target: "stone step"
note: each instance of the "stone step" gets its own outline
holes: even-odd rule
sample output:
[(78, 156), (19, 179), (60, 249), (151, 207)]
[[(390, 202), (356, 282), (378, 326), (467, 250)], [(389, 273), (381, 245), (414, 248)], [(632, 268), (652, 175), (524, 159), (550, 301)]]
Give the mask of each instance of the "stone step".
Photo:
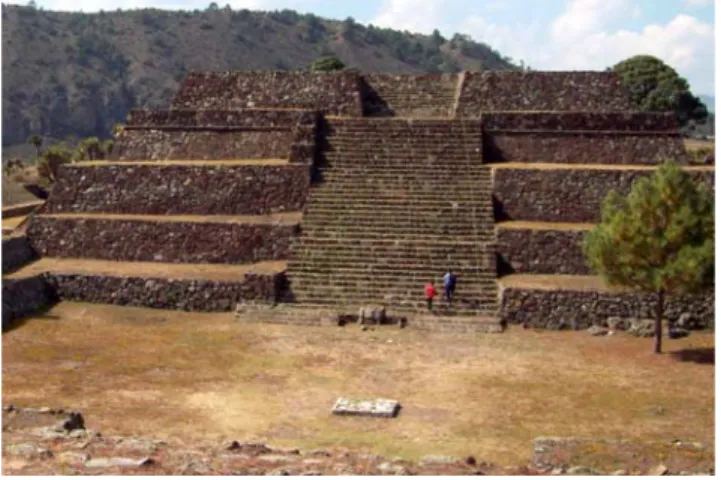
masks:
[(402, 208), (409, 212), (427, 212), (431, 214), (440, 210), (450, 213), (454, 212), (467, 213), (489, 211), (493, 211), (492, 199), (489, 193), (480, 193), (457, 196), (448, 195), (439, 197), (435, 195), (430, 195), (416, 197), (409, 195), (403, 196), (403, 192), (399, 192), (394, 196), (384, 195), (380, 193), (376, 194), (372, 191), (368, 192), (348, 192), (344, 193), (319, 189), (311, 193), (310, 200), (306, 206), (304, 213), (325, 209), (336, 210), (340, 208), (344, 210), (375, 211), (390, 211), (395, 212)]
[[(350, 296), (334, 298), (329, 298), (330, 292), (326, 294), (298, 294), (294, 300), (299, 303), (309, 302), (310, 303), (318, 303), (330, 306), (343, 306), (350, 303), (362, 305), (384, 305), (390, 308), (399, 308), (422, 312), (427, 310), (426, 303), (420, 295), (421, 300), (417, 300), (410, 298), (400, 298), (386, 299), (381, 296)], [(497, 302), (480, 301), (471, 299), (463, 299), (459, 298), (454, 300), (452, 309), (460, 315), (474, 313), (481, 311), (490, 312), (496, 311), (498, 307)], [(436, 299), (434, 303), (437, 308), (442, 304), (442, 299)]]
[[(416, 295), (423, 292), (428, 279), (414, 281), (390, 280), (383, 282), (373, 279), (369, 284), (364, 280), (359, 280), (316, 278), (312, 278), (295, 275), (290, 280), (291, 288), (295, 291), (314, 291), (318, 286), (327, 285), (333, 285), (350, 291), (361, 290), (365, 292), (382, 292), (393, 294)], [(498, 289), (493, 281), (483, 282), (476, 281), (465, 285), (457, 285), (457, 292), (463, 291), (468, 295), (483, 296), (492, 300), (497, 297)], [(442, 285), (440, 281), (436, 288), (442, 291)]]
[(451, 241), (443, 243), (411, 243), (399, 241), (397, 245), (392, 242), (357, 241), (315, 241), (311, 238), (302, 238), (293, 245), (294, 251), (305, 249), (311, 249), (315, 251), (322, 251), (331, 250), (335, 252), (362, 252), (376, 254), (392, 252), (394, 254), (401, 253), (405, 255), (413, 253), (421, 254), (443, 252), (460, 252), (475, 251), (479, 249), (494, 248), (494, 243), (470, 242), (466, 243), (454, 242)]
[(447, 262), (436, 265), (430, 265), (426, 263), (399, 263), (395, 265), (381, 264), (351, 264), (335, 266), (330, 266), (319, 263), (292, 258), (288, 263), (288, 275), (330, 275), (356, 277), (365, 275), (371, 278), (378, 276), (402, 277), (403, 275), (414, 277), (440, 278), (449, 267), (460, 277), (467, 276), (481, 276), (485, 278), (495, 278), (497, 274), (495, 265), (483, 266), (465, 266), (458, 262)]
[[(470, 234), (449, 236), (445, 234), (422, 232), (414, 233), (406, 229), (401, 233), (385, 230), (373, 231), (363, 227), (343, 227), (342, 230), (335, 227), (315, 227), (307, 225), (303, 227), (303, 232), (301, 238), (319, 239), (390, 239), (408, 241), (448, 241), (471, 242), (479, 241), (476, 234)], [(495, 243), (495, 236), (493, 240)]]

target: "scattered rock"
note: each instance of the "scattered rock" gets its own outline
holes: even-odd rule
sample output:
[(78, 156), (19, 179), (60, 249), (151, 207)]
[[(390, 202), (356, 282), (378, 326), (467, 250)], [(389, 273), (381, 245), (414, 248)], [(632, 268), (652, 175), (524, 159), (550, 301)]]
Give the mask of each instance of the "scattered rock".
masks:
[(696, 329), (700, 327), (699, 322), (694, 318), (692, 314), (688, 313), (682, 313), (676, 321), (674, 325), (683, 329), (690, 330)]
[(631, 325), (631, 319), (627, 318), (619, 317), (609, 317), (606, 322), (606, 326), (611, 330), (628, 330)]
[(595, 336), (606, 336), (608, 333), (610, 331), (606, 328), (601, 326), (595, 325), (593, 325), (587, 329), (587, 331), (590, 335)]
[(565, 473), (565, 468), (563, 467), (556, 467), (551, 470), (550, 475), (561, 475)]
[(246, 453), (252, 455), (260, 455), (273, 452), (271, 448), (264, 444), (258, 443), (249, 443), (233, 441), (228, 445), (226, 446), (226, 450), (241, 453)]
[(291, 475), (289, 471), (284, 469), (278, 469), (270, 471), (266, 474), (269, 476), (289, 476)]
[(332, 455), (331, 453), (326, 450), (320, 449), (314, 449), (316, 450), (311, 450), (306, 453), (309, 455), (314, 456), (331, 457)]
[(75, 430), (85, 430), (84, 419), (80, 412), (68, 412), (68, 418), (60, 422), (55, 426), (54, 430), (58, 432), (71, 432)]
[(385, 307), (379, 307), (360, 307), (358, 315), (358, 321), (361, 325), (368, 324), (374, 324), (379, 325), (387, 322), (387, 318), (386, 311)]
[(460, 460), (457, 458), (452, 456), (436, 455), (427, 455), (422, 458), (420, 462), (422, 464), (449, 464), (456, 463)]
[(261, 455), (257, 457), (259, 461), (260, 460), (265, 462), (274, 463), (292, 462), (296, 459), (294, 457), (286, 455), (274, 454), (264, 454), (266, 455)]
[(10, 455), (26, 458), (48, 458), (53, 456), (51, 451), (37, 446), (37, 445), (30, 443), (22, 443), (10, 445), (6, 448), (6, 452)]
[(400, 406), (399, 402), (395, 400), (384, 399), (366, 400), (356, 400), (340, 397), (333, 406), (332, 413), (336, 415), (347, 415), (368, 416), (390, 418), (396, 416)]
[(690, 332), (687, 330), (683, 328), (677, 327), (673, 327), (669, 329), (668, 333), (668, 337), (671, 339), (678, 339), (683, 338), (689, 336)]
[(472, 456), (468, 456), (465, 460), (466, 465), (475, 466), (476, 464), (476, 459)]
[(623, 469), (619, 469), (621, 470), (617, 470), (611, 473), (610, 475), (615, 476), (624, 476), (628, 475), (628, 471)]
[(322, 473), (317, 471), (306, 471), (308, 472), (303, 472), (299, 475), (304, 476), (322, 476)]
[(653, 476), (662, 476), (667, 474), (668, 473), (668, 469), (665, 465), (659, 464), (659, 465), (649, 470), (648, 475)]
[(655, 334), (655, 320), (651, 319), (644, 319), (640, 320), (636, 319), (632, 319), (632, 323), (628, 331), (629, 334), (639, 337), (645, 337), (643, 338), (653, 337)]
[(121, 457), (100, 457), (89, 460), (85, 463), (85, 467), (90, 468), (127, 467), (134, 467), (149, 466), (155, 463), (152, 459), (147, 457), (139, 460)]
[(205, 475), (210, 473), (210, 469), (206, 465), (201, 462), (191, 461), (183, 466), (180, 471), (182, 475)]
[(57, 457), (58, 461), (62, 464), (71, 465), (81, 465), (86, 463), (89, 459), (89, 455), (83, 452), (69, 451), (60, 453)]
[(569, 468), (566, 473), (570, 475), (596, 475), (599, 473), (594, 470), (590, 468), (583, 466), (575, 466), (570, 468)]

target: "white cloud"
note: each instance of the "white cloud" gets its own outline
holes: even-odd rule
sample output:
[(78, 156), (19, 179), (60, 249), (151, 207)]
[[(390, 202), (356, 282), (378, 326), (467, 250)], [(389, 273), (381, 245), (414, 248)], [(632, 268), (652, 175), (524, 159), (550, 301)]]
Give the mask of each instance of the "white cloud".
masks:
[(627, 3), (623, 0), (570, 0), (565, 10), (551, 25), (551, 34), (554, 41), (566, 43), (571, 43), (585, 35), (599, 31), (608, 23), (624, 14), (628, 7)]
[(702, 7), (710, 5), (712, 5), (714, 0), (684, 0), (684, 3), (691, 7)]
[(443, 4), (437, 1), (421, 0), (384, 0), (384, 1), (379, 13), (369, 22), (376, 26), (429, 34), (436, 28), (440, 28), (439, 23), (442, 23), (443, 11)]
[(518, 61), (522, 60), (536, 69), (549, 70), (602, 70), (634, 55), (647, 54), (660, 58), (688, 79), (694, 92), (713, 94), (714, 90), (714, 26), (688, 14), (679, 14), (665, 24), (649, 24), (636, 31), (613, 29), (613, 22), (620, 15), (631, 14), (640, 15), (639, 9), (620, 0), (570, 0), (565, 10), (545, 29), (538, 24), (510, 25), (494, 23), (480, 16), (470, 16), (459, 27), (460, 31), (471, 35), (474, 39), (487, 43), (502, 53)]

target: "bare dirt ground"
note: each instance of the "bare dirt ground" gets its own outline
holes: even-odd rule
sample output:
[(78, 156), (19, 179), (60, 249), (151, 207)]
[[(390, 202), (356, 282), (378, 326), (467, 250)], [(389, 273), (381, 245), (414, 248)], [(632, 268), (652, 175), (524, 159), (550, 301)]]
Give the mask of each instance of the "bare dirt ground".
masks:
[(687, 151), (692, 152), (701, 149), (714, 149), (715, 145), (715, 141), (692, 139), (684, 139), (684, 144)]
[[(237, 323), (230, 314), (201, 314), (63, 302), (44, 314), (31, 318), (3, 335), (2, 370), (3, 403), (24, 406), (62, 406), (81, 410), (91, 427), (108, 435), (134, 435), (189, 444), (195, 441), (257, 441), (298, 448), (350, 448), (363, 452), (415, 460), (427, 454), (467, 456), (501, 465), (527, 465), (536, 436), (624, 439), (667, 442), (673, 439), (714, 444), (714, 335), (694, 332), (689, 338), (664, 342), (667, 354), (652, 355), (651, 339), (636, 339), (620, 333), (611, 337), (592, 337), (584, 332), (535, 331), (510, 328), (506, 333), (491, 335), (435, 334), (417, 330), (380, 327), (363, 332), (357, 327), (308, 327)], [(398, 419), (366, 419), (331, 416), (330, 409), (338, 396), (398, 399), (403, 407)]]
[(267, 261), (245, 264), (191, 264), (148, 262), (127, 262), (81, 258), (69, 258), (43, 257), (25, 266), (19, 270), (3, 278), (24, 278), (33, 276), (46, 272), (93, 275), (134, 277), (132, 276), (149, 277), (227, 281), (240, 281), (246, 273), (269, 274), (285, 271), (287, 265), (287, 261)]

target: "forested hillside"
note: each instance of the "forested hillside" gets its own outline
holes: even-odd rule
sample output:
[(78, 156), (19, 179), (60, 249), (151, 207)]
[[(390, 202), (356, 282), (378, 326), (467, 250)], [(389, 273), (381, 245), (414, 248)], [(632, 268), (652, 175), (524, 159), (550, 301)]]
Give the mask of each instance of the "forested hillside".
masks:
[(2, 5), (3, 147), (21, 144), (33, 133), (59, 138), (96, 136), (108, 138), (114, 124), (123, 121), (128, 110), (138, 106), (166, 107), (188, 70), (217, 70), (292, 69), (307, 68), (312, 61), (322, 55), (336, 55), (348, 66), (366, 72), (431, 73), (467, 70), (515, 68), (509, 60), (486, 45), (477, 43), (459, 34), (448, 40), (437, 33), (427, 36), (363, 26), (353, 20), (331, 21), (309, 14), (301, 15), (293, 11), (269, 12), (236, 11), (211, 4), (205, 11), (174, 12), (148, 9), (90, 14), (43, 11), (33, 7)]

